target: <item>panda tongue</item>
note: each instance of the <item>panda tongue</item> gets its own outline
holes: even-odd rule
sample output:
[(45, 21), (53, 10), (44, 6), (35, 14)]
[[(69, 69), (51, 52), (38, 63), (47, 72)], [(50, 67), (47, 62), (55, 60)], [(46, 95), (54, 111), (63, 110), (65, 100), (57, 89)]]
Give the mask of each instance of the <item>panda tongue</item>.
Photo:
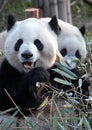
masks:
[(32, 62), (29, 62), (27, 61), (23, 63), (23, 64), (25, 68), (32, 68)]

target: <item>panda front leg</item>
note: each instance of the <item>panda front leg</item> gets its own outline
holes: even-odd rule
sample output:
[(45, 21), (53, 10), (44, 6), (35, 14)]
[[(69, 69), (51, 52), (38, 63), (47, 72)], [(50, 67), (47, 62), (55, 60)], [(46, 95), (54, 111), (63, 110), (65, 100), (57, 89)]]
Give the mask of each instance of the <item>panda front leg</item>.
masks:
[(41, 102), (41, 97), (40, 96), (42, 95), (37, 95), (36, 83), (39, 82), (44, 82), (49, 81), (50, 77), (49, 73), (48, 72), (48, 71), (41, 67), (36, 67), (38, 68), (35, 68), (28, 73), (27, 78), (28, 85), (29, 87), (28, 92), (31, 97), (33, 97), (33, 101), (31, 102), (31, 106), (34, 106), (32, 107), (37, 108)]
[[(13, 103), (7, 94), (4, 90), (6, 89), (8, 93), (11, 97), (12, 99), (16, 104), (16, 105), (20, 107), (22, 112), (25, 114), (29, 113), (28, 109), (26, 112), (26, 109), (33, 108), (35, 109), (40, 106), (39, 105), (41, 101), (40, 99), (42, 98), (38, 97), (36, 89), (36, 82), (45, 82), (49, 80), (49, 73), (45, 69), (41, 67), (35, 68), (27, 73), (25, 74), (23, 74), (19, 72), (11, 66), (9, 64), (7, 61), (4, 61), (0, 70), (0, 109), (1, 111), (6, 110), (12, 107), (14, 107), (14, 105)], [(10, 113), (12, 113), (11, 111)]]
[[(15, 92), (12, 96), (14, 100), (15, 98), (16, 104), (18, 101), (18, 106), (20, 106), (22, 111), (23, 108), (33, 108), (34, 110), (38, 108), (41, 102), (41, 95), (38, 95), (36, 85), (37, 82), (42, 82), (40, 83), (44, 82), (49, 81), (50, 77), (50, 76), (47, 70), (41, 67), (36, 67), (38, 68), (35, 68), (30, 71), (25, 75), (24, 76), (20, 76), (18, 80), (14, 81), (17, 87), (18, 88), (14, 87), (13, 91)], [(10, 89), (11, 93), (13, 92)]]

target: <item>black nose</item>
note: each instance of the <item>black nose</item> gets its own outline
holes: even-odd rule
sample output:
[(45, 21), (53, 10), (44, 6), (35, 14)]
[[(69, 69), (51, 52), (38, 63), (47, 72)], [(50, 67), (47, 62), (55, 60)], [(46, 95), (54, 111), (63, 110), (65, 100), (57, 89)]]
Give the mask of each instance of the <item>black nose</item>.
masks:
[(26, 51), (22, 53), (21, 56), (26, 59), (28, 59), (32, 57), (34, 55), (28, 51)]

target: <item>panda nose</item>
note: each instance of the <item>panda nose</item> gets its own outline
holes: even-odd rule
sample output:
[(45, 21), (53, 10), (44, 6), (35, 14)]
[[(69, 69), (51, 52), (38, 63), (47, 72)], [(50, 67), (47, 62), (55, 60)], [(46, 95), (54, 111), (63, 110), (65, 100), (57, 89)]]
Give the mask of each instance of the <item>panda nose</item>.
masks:
[(26, 51), (22, 53), (21, 56), (26, 59), (28, 59), (32, 57), (34, 55), (28, 51)]

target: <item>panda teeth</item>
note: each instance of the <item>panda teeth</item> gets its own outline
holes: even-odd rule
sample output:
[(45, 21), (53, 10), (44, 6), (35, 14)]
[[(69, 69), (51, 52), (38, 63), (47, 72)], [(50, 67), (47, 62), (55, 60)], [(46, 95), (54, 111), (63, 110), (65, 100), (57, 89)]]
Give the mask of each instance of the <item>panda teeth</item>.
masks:
[(23, 66), (28, 69), (32, 68), (33, 64), (34, 63), (30, 62), (27, 61), (23, 63)]

